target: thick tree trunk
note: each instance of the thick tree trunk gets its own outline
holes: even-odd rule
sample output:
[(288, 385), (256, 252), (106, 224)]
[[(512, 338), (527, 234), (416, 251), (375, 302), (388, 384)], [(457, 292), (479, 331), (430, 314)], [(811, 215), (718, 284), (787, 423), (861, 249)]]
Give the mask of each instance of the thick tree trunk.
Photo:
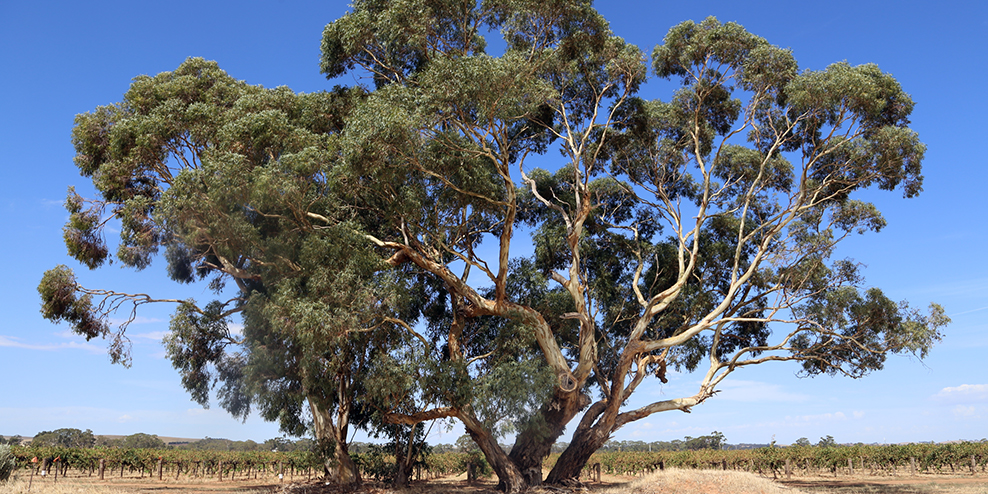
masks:
[(349, 454), (348, 446), (344, 440), (337, 440), (335, 450), (334, 458), (327, 458), (326, 464), (329, 469), (329, 476), (332, 482), (342, 485), (354, 485), (359, 484), (361, 480), (358, 467)]
[(343, 485), (353, 485), (361, 482), (358, 468), (349, 455), (345, 429), (341, 430), (334, 422), (331, 413), (316, 403), (311, 397), (309, 401), (317, 441), (325, 455), (325, 466), (326, 474), (332, 482)]
[(396, 458), (396, 471), (393, 483), (394, 487), (403, 488), (407, 487), (410, 482), (410, 478), (411, 468), (408, 464), (407, 457), (399, 454)]
[(467, 432), (479, 447), (499, 479), (499, 488), (508, 493), (519, 493), (527, 490), (528, 485), (522, 473), (498, 444), (495, 437), (480, 423), (467, 407), (459, 416)]
[(575, 439), (559, 457), (546, 479), (546, 484), (560, 484), (567, 480), (574, 480), (578, 479), (582, 470), (586, 465), (591, 455), (599, 449), (606, 441), (607, 436), (602, 434), (601, 438), (590, 436), (582, 438), (579, 440)]
[(542, 480), (542, 462), (550, 454), (552, 446), (576, 414), (591, 403), (589, 397), (577, 391), (567, 393), (557, 388), (553, 398), (540, 409), (541, 419), (525, 428), (517, 437), (509, 456), (512, 461), (525, 477), (528, 485), (533, 486), (541, 484)]
[(598, 450), (609, 438), (611, 430), (603, 424), (592, 425), (604, 411), (606, 407), (606, 402), (600, 401), (593, 404), (585, 414), (573, 436), (573, 440), (556, 461), (555, 465), (546, 478), (546, 484), (560, 484), (567, 480), (576, 480), (592, 454)]

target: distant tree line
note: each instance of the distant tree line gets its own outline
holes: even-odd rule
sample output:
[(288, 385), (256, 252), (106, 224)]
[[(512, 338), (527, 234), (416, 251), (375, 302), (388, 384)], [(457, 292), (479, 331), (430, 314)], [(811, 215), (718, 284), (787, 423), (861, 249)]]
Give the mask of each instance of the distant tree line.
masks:
[[(309, 438), (293, 440), (283, 437), (273, 438), (260, 443), (251, 440), (239, 441), (210, 437), (185, 443), (166, 443), (156, 435), (138, 433), (118, 438), (94, 435), (91, 430), (65, 428), (52, 431), (40, 431), (29, 443), (34, 446), (57, 446), (75, 448), (105, 447), (114, 448), (179, 449), (217, 451), (277, 451), (286, 452), (300, 450), (310, 450), (315, 447), (315, 441)], [(688, 436), (680, 440), (646, 442), (639, 440), (607, 441), (601, 451), (674, 451), (712, 449), (738, 449), (737, 445), (728, 445), (722, 432), (714, 431), (709, 434), (697, 437)], [(440, 444), (429, 447), (433, 453), (472, 452), (480, 450), (468, 436), (464, 435), (453, 444)], [(357, 454), (370, 452), (380, 445), (358, 441), (351, 443), (350, 452)], [(0, 436), (0, 444), (20, 444), (24, 439), (20, 436), (13, 436), (5, 440)], [(836, 445), (832, 436), (827, 436), (820, 441), (819, 446), (831, 446)], [(562, 452), (569, 444), (565, 442), (558, 442), (553, 447), (553, 452)], [(811, 445), (806, 438), (799, 438), (796, 445)], [(510, 445), (500, 444), (503, 450), (510, 451)], [(750, 445), (754, 447), (765, 445)]]
[[(308, 438), (293, 440), (284, 437), (272, 438), (260, 443), (251, 440), (241, 441), (207, 437), (201, 440), (179, 443), (166, 443), (155, 434), (137, 433), (122, 437), (97, 436), (89, 429), (84, 431), (72, 428), (63, 428), (52, 431), (41, 431), (25, 443), (31, 446), (44, 446), (74, 448), (92, 448), (96, 447), (138, 449), (176, 449), (222, 451), (271, 451), (288, 452), (300, 450), (307, 451), (314, 449), (315, 441)], [(20, 445), (26, 441), (21, 435), (0, 436), (0, 444)]]
[[(33, 446), (55, 446), (73, 448), (107, 447), (112, 448), (180, 449), (214, 451), (276, 451), (283, 452), (312, 450), (315, 446), (315, 441), (309, 438), (294, 440), (284, 437), (272, 438), (260, 443), (252, 440), (239, 441), (207, 437), (203, 439), (184, 443), (166, 443), (155, 434), (138, 433), (118, 438), (94, 435), (91, 430), (65, 429), (38, 432), (28, 443)], [(712, 449), (738, 449), (727, 444), (722, 432), (714, 431), (709, 434), (697, 437), (687, 436), (681, 440), (647, 442), (638, 440), (607, 441), (601, 451), (674, 451)], [(466, 453), (479, 451), (479, 447), (465, 434), (453, 444), (440, 444), (429, 447), (432, 453), (448, 453), (455, 452)], [(356, 454), (369, 453), (381, 446), (372, 443), (356, 441), (351, 443), (350, 452)], [(23, 440), (22, 436), (11, 436), (8, 440), (0, 436), (0, 444), (20, 445)], [(569, 444), (561, 442), (553, 445), (553, 452), (562, 452)], [(825, 436), (818, 445), (835, 445), (832, 436)], [(810, 445), (805, 438), (800, 438), (796, 445)], [(501, 444), (502, 449), (509, 451), (510, 445)]]
[[(697, 437), (686, 436), (683, 440), (677, 439), (669, 441), (657, 441), (647, 442), (639, 440), (608, 441), (601, 447), (600, 451), (633, 451), (637, 452), (644, 451), (677, 451), (711, 449), (715, 450), (726, 449), (731, 449), (722, 433), (714, 430), (710, 434)], [(561, 443), (554, 446), (554, 452), (557, 448), (561, 452), (569, 445), (565, 443)]]
[(315, 441), (308, 438), (299, 439), (294, 441), (284, 437), (273, 438), (260, 443), (250, 440), (240, 441), (218, 438), (207, 437), (201, 440), (182, 444), (170, 445), (176, 449), (219, 451), (272, 451), (283, 452), (312, 450), (315, 446)]

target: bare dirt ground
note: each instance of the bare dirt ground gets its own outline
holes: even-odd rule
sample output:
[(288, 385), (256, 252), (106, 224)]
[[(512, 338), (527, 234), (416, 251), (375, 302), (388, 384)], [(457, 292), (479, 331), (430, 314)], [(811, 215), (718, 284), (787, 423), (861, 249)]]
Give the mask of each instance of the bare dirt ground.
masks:
[[(774, 493), (807, 494), (821, 493), (844, 494), (988, 494), (988, 475), (926, 475), (891, 477), (861, 476), (827, 477), (800, 477), (787, 480), (737, 472), (668, 470), (648, 477), (635, 477), (603, 475), (600, 482), (586, 482), (582, 485), (563, 489), (552, 487), (532, 489), (533, 494), (589, 493), (610, 494), (646, 494), (670, 492), (680, 494), (749, 493), (770, 494)], [(339, 494), (343, 492), (338, 487), (316, 480), (296, 479), (279, 483), (277, 478), (242, 479), (218, 481), (214, 479), (167, 479), (128, 477), (103, 480), (85, 475), (70, 475), (59, 479), (34, 477), (33, 481), (22, 470), (7, 485), (0, 485), (0, 494), (191, 494), (195, 493), (216, 494), (237, 493), (260, 494)], [(355, 494), (495, 494), (496, 481), (486, 480), (470, 483), (462, 476), (413, 482), (408, 489), (398, 490), (374, 483), (365, 483)]]

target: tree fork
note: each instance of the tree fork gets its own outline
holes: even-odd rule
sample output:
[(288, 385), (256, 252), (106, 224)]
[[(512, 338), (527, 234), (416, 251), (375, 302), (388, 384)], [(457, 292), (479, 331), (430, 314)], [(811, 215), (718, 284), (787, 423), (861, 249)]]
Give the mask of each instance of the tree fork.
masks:
[(588, 411), (574, 435), (573, 440), (560, 456), (545, 480), (547, 484), (560, 484), (566, 480), (579, 478), (580, 473), (593, 453), (597, 451), (609, 439), (609, 434), (604, 433), (600, 426), (586, 427), (589, 418), (598, 416), (605, 410), (605, 402), (597, 402)]
[[(541, 468), (542, 460), (549, 455), (552, 446), (564, 430), (567, 424), (582, 410), (590, 404), (590, 398), (585, 394), (578, 392), (564, 392), (557, 387), (552, 398), (541, 408), (540, 414), (546, 425), (536, 424), (531, 424), (518, 435), (510, 453), (509, 457), (519, 470), (527, 475), (526, 480), (529, 485), (538, 485), (541, 481)], [(536, 472), (540, 476), (536, 482), (532, 477), (531, 472)]]
[(358, 467), (349, 455), (345, 434), (334, 424), (330, 413), (322, 408), (310, 398), (308, 399), (313, 417), (313, 422), (317, 441), (327, 447), (324, 452), (329, 453), (329, 445), (324, 443), (328, 441), (333, 442), (331, 454), (327, 454), (324, 463), (324, 467), (330, 478), (340, 485), (359, 485), (361, 481)]
[(599, 426), (593, 426), (594, 422), (604, 413), (607, 407), (607, 402), (603, 400), (594, 403), (584, 414), (573, 435), (573, 440), (562, 454), (545, 480), (547, 484), (560, 484), (563, 480), (578, 478), (580, 472), (590, 457), (606, 440), (609, 435), (604, 435), (595, 448), (587, 450), (592, 441), (588, 440), (595, 432), (599, 431)]

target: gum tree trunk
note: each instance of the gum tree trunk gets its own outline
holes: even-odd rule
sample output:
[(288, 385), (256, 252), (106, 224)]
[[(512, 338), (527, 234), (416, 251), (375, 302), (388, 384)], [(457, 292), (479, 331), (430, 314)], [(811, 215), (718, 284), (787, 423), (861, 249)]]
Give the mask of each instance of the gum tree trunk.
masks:
[(522, 473), (498, 444), (495, 437), (479, 422), (469, 409), (462, 411), (459, 417), (464, 425), (467, 432), (480, 448), (499, 479), (499, 488), (508, 494), (527, 491), (528, 484)]
[(316, 438), (326, 456), (324, 466), (327, 475), (332, 482), (342, 485), (355, 485), (361, 482), (358, 468), (349, 455), (346, 439), (346, 433), (348, 425), (348, 409), (344, 406), (338, 412), (339, 424), (334, 423), (331, 413), (317, 404), (315, 400), (309, 398), (309, 403), (312, 414)]
[(542, 461), (550, 454), (552, 446), (576, 414), (590, 403), (590, 398), (580, 392), (573, 392), (567, 393), (557, 388), (553, 398), (541, 408), (541, 423), (533, 424), (526, 428), (518, 435), (509, 455), (510, 459), (523, 474), (529, 486), (536, 486), (542, 483)]
[(551, 484), (559, 484), (568, 479), (577, 479), (593, 453), (597, 451), (606, 441), (606, 436), (602, 439), (591, 437), (582, 438), (578, 441), (574, 440), (560, 456), (552, 469), (546, 479), (546, 483)]
[(592, 425), (605, 410), (607, 402), (599, 401), (592, 405), (584, 415), (574, 435), (573, 440), (556, 461), (555, 465), (546, 478), (546, 484), (561, 484), (564, 480), (577, 479), (592, 454), (602, 447), (609, 437), (610, 427), (603, 428), (600, 424)]

